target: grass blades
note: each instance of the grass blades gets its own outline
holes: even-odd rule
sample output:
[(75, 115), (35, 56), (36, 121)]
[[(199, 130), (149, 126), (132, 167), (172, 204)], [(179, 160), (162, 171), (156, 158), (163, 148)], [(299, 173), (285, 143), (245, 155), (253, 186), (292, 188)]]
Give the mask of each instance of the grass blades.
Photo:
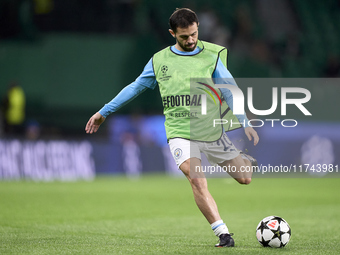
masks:
[[(254, 178), (250, 186), (240, 185), (230, 178), (208, 180), (209, 188), (217, 203), (221, 216), (234, 236), (236, 248), (217, 248), (213, 247), (218, 240), (214, 235), (209, 225), (194, 203), (191, 189), (187, 179), (156, 175), (142, 177), (136, 180), (131, 180), (124, 177), (98, 177), (92, 182), (54, 182), (46, 183), (26, 181), (0, 182), (0, 254), (223, 254), (276, 254), (340, 254), (340, 217), (340, 202), (339, 191), (340, 179), (291, 179), (287, 178), (267, 179)], [(255, 238), (255, 229), (260, 219), (270, 215), (282, 216), (291, 225), (292, 235), (290, 243), (283, 249), (262, 248)]]

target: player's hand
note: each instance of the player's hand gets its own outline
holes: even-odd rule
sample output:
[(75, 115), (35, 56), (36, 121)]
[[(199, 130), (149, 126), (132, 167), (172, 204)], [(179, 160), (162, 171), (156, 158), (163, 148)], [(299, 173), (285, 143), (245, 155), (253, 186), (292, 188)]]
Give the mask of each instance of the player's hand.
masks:
[(247, 127), (243, 130), (245, 130), (245, 133), (249, 140), (249, 141), (253, 140), (251, 139), (254, 138), (254, 146), (256, 146), (259, 141), (259, 137), (256, 131), (251, 127)]
[(105, 121), (105, 117), (104, 117), (98, 112), (97, 112), (90, 118), (86, 125), (85, 129), (86, 133), (92, 134), (93, 133), (97, 132), (97, 131), (102, 123)]

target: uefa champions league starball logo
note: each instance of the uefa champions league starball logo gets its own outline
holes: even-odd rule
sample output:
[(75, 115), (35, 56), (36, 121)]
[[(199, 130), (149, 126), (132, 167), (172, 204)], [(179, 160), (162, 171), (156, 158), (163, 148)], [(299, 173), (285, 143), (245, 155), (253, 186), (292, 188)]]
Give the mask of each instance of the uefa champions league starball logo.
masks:
[(168, 67), (165, 65), (163, 65), (161, 69), (161, 71), (163, 74), (163, 76), (165, 76), (167, 71), (168, 71)]

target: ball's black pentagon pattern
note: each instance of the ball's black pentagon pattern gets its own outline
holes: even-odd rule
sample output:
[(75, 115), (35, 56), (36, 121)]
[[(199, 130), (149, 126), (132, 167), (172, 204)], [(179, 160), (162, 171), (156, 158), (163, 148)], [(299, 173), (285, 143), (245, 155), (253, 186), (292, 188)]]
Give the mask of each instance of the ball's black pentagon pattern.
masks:
[(262, 236), (262, 241), (259, 243), (264, 247), (270, 247), (269, 244), (270, 240), (266, 241), (263, 239), (263, 238)]
[[(257, 236), (258, 242), (264, 247), (274, 247), (269, 243), (273, 240), (277, 242), (278, 241), (274, 239), (278, 239), (280, 243), (279, 247), (276, 248), (281, 248), (285, 246), (289, 242), (291, 234), (291, 229), (288, 224), (283, 218), (276, 216), (271, 216), (264, 218), (258, 225), (256, 229), (256, 234), (260, 233), (260, 236)], [(271, 221), (277, 221), (278, 226), (277, 229), (275, 229), (268, 227), (268, 223)], [(271, 231), (273, 235), (270, 239), (271, 240), (265, 240), (263, 236), (264, 232), (265, 231), (268, 235), (267, 231)], [(285, 244), (282, 240), (282, 236), (286, 234), (289, 234), (288, 239)], [(281, 230), (281, 224), (282, 222), (287, 225), (288, 231), (284, 226), (285, 231), (284, 232), (282, 228)]]

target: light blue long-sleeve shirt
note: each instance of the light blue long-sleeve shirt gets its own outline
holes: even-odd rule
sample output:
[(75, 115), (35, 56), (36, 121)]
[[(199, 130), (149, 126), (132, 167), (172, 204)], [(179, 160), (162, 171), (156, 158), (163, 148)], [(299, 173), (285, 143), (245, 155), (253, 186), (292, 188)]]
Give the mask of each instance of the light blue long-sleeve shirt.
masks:
[[(153, 89), (157, 86), (156, 76), (155, 75), (152, 64), (152, 57), (144, 68), (144, 69), (140, 76), (133, 82), (121, 90), (119, 94), (103, 107), (99, 112), (102, 116), (106, 118), (110, 114), (116, 111), (142, 93), (148, 88)], [(230, 81), (232, 81), (233, 85), (237, 86), (236, 82), (235, 82), (233, 77), (227, 68), (225, 67), (220, 59), (218, 59), (217, 65), (215, 70), (211, 78), (219, 78), (228, 79), (230, 85)], [(231, 110), (233, 110), (233, 97), (231, 92), (227, 89), (220, 89), (223, 96)], [(174, 45), (170, 48), (174, 52), (181, 55), (193, 55), (198, 53), (201, 50), (198, 46), (193, 52), (183, 52), (176, 49)], [(240, 123), (245, 124), (244, 127), (248, 127), (248, 120), (245, 114), (241, 115), (236, 115)]]

